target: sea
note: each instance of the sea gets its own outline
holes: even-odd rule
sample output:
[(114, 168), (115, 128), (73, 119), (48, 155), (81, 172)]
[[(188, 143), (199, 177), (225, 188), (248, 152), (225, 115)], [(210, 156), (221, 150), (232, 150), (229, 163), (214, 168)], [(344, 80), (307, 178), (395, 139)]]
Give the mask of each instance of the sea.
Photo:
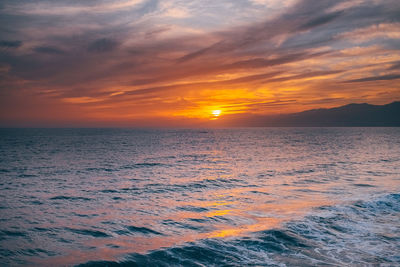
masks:
[(219, 129), (32, 129), (0, 129), (0, 266), (400, 266), (400, 128), (350, 128), (241, 128)]

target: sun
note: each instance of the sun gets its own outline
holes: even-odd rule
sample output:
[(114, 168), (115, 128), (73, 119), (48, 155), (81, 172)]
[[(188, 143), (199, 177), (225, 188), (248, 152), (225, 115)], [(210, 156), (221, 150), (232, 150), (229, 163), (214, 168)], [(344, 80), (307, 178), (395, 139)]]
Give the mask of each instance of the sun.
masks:
[(215, 117), (219, 117), (221, 113), (221, 110), (214, 110), (210, 113)]

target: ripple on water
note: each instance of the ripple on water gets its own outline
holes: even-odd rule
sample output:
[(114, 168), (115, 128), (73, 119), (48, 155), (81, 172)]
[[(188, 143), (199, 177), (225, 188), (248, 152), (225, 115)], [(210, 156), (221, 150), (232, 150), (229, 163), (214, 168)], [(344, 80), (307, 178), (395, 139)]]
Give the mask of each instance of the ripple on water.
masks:
[[(269, 265), (305, 266), (326, 265), (341, 266), (366, 265), (367, 260), (375, 264), (399, 265), (399, 215), (400, 206), (395, 195), (374, 200), (376, 195), (399, 191), (400, 157), (395, 153), (400, 147), (399, 130), (386, 128), (365, 129), (310, 128), (282, 129), (250, 129), (164, 130), (88, 129), (25, 129), (0, 131), (0, 151), (0, 170), (0, 261), (6, 265), (35, 265), (35, 253), (42, 261), (40, 265), (70, 265), (91, 260), (110, 260), (109, 265), (158, 265), (197, 265), (260, 266)], [(50, 258), (36, 248), (54, 252), (58, 257)], [(330, 205), (312, 210), (319, 205)]]
[(67, 196), (61, 195), (59, 196), (51, 197), (50, 200), (62, 200), (79, 201), (88, 201), (92, 200), (91, 198), (76, 196)]
[(78, 266), (174, 266), (178, 265), (201, 266), (225, 265), (230, 266), (266, 266), (355, 266), (381, 265), (394, 266), (400, 262), (400, 238), (390, 234), (391, 229), (400, 227), (398, 219), (400, 212), (400, 194), (391, 194), (372, 201), (360, 201), (348, 206), (327, 206), (316, 208), (312, 215), (307, 216), (301, 220), (288, 222), (280, 228), (257, 232), (241, 238), (231, 239), (205, 239), (179, 246), (157, 250), (146, 254), (132, 253), (120, 262), (108, 261), (87, 262)]
[(122, 235), (133, 235), (137, 234), (146, 235), (163, 235), (163, 234), (159, 232), (149, 228), (145, 227), (129, 226), (125, 226), (125, 229), (123, 230), (119, 230), (115, 231), (117, 234)]
[(96, 230), (84, 229), (66, 228), (64, 229), (66, 230), (76, 234), (90, 236), (98, 238), (104, 238), (111, 237), (110, 235), (104, 232)]

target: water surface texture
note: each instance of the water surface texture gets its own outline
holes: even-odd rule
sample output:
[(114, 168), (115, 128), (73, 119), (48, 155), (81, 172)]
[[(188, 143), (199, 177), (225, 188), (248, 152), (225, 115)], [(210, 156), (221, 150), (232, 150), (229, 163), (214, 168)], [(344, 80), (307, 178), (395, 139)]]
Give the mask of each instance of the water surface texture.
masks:
[(181, 266), (316, 266), (349, 266), (370, 264), (391, 266), (400, 264), (400, 128), (251, 128), (245, 129), (163, 130), (101, 129), (0, 129), (0, 265), (71, 265), (96, 266), (100, 265)]

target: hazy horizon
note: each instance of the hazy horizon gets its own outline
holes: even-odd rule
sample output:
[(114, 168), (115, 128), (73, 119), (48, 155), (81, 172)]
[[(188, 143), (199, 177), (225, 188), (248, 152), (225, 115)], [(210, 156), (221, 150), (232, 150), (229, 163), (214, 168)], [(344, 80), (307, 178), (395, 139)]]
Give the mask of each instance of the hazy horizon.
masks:
[[(319, 124), (315, 118), (306, 119), (303, 124), (297, 125), (289, 122), (284, 125), (278, 125), (275, 123), (271, 123), (271, 119), (279, 120), (288, 115), (293, 115), (298, 116), (305, 112), (316, 111), (314, 112), (326, 111), (330, 112), (335, 109), (348, 107), (352, 105), (359, 106), (367, 105), (367, 107), (378, 108), (400, 103), (399, 100), (381, 105), (373, 105), (366, 103), (352, 103), (342, 106), (330, 108), (324, 108), (303, 110), (295, 113), (289, 113), (266, 115), (260, 115), (248, 113), (244, 113), (224, 115), (219, 116), (215, 118), (211, 115), (209, 120), (193, 120), (188, 124), (182, 123), (182, 119), (173, 119), (160, 118), (155, 122), (147, 120), (130, 122), (100, 122), (91, 121), (79, 123), (75, 122), (66, 123), (62, 122), (58, 124), (53, 122), (45, 123), (32, 122), (31, 124), (24, 123), (16, 125), (14, 121), (7, 124), (0, 125), (0, 129), (13, 128), (104, 128), (146, 129), (193, 129), (232, 128), (255, 127), (366, 127), (398, 127), (400, 124), (398, 117), (400, 110), (398, 107), (391, 115), (386, 112), (374, 114), (379, 119), (378, 124), (370, 123), (359, 124), (356, 120), (351, 120), (345, 125), (338, 125), (331, 121), (327, 117), (327, 124)], [(350, 116), (353, 111), (349, 110), (347, 114), (343, 114), (343, 118)], [(366, 119), (373, 114), (369, 113), (359, 119)], [(365, 112), (365, 109), (360, 112)]]

